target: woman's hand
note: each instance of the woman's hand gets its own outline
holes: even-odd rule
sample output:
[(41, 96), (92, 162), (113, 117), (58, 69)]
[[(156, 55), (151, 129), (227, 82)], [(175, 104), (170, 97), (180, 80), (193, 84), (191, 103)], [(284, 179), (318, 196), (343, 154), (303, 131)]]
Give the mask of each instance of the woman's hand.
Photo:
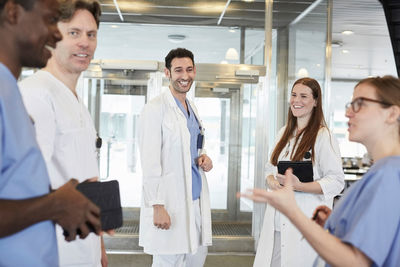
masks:
[(324, 205), (320, 206), (318, 206), (315, 210), (313, 214), (312, 220), (313, 220), (318, 224), (323, 227), (324, 227), (326, 221), (330, 215), (332, 211), (330, 208)]
[(292, 180), (293, 190), (298, 191), (302, 191), (301, 189), (302, 183), (297, 176), (292, 173), (292, 171), (291, 170), (290, 174), (287, 172), (285, 172), (285, 175), (279, 174), (276, 175), (278, 181), (281, 185), (285, 184), (285, 180), (288, 179)]
[[(251, 189), (244, 193), (237, 193), (237, 197), (244, 197), (252, 200), (256, 202), (267, 203), (271, 205), (278, 210), (288, 217), (293, 214), (297, 210), (299, 209), (296, 203), (293, 190), (292, 179), (285, 179), (284, 186), (281, 186), (281, 188), (271, 192), (269, 192), (263, 189)], [(288, 175), (292, 175), (292, 170), (288, 169), (285, 174), (286, 178), (290, 176)]]
[(281, 189), (282, 187), (282, 186), (277, 179), (275, 179), (273, 175), (268, 175), (266, 179), (267, 185), (269, 189), (275, 191), (273, 190)]

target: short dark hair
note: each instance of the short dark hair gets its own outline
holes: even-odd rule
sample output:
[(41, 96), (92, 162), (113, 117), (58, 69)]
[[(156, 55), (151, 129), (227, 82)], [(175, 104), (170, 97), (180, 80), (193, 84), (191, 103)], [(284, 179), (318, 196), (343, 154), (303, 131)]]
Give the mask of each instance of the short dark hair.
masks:
[(96, 0), (58, 0), (60, 4), (60, 21), (62, 21), (67, 22), (71, 20), (77, 10), (86, 10), (90, 12), (93, 16), (96, 22), (97, 26), (97, 28), (99, 27), (101, 12), (101, 8), (99, 2)]
[(171, 70), (171, 63), (174, 58), (182, 58), (189, 57), (192, 61), (194, 66), (194, 56), (192, 52), (184, 48), (177, 48), (170, 51), (165, 58), (165, 67), (170, 70)]
[(4, 8), (5, 4), (9, 1), (12, 1), (18, 4), (24, 8), (26, 10), (30, 10), (32, 9), (34, 5), (37, 0), (0, 0), (0, 11)]

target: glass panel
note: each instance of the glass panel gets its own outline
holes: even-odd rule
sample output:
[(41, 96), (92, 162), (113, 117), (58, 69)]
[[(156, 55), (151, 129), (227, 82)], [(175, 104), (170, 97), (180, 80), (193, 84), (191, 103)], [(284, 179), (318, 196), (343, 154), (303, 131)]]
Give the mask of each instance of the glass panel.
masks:
[(211, 209), (227, 209), (228, 170), (229, 150), (230, 117), (230, 99), (220, 98), (196, 97), (194, 101), (205, 128), (205, 146), (208, 156), (213, 160), (213, 168), (207, 175), (207, 179), (210, 192)]
[[(248, 188), (252, 188), (254, 185), (254, 175), (255, 153), (255, 142), (256, 120), (256, 106), (257, 102), (256, 98), (255, 89), (256, 85), (249, 84), (245, 84), (243, 88), (243, 104), (242, 127), (242, 135), (241, 166), (240, 181), (241, 181), (239, 190), (243, 191)], [(253, 202), (249, 200), (242, 198), (240, 200), (240, 211), (252, 211), (253, 206)]]
[[(254, 187), (255, 152), (255, 150), (257, 99), (256, 88), (261, 84), (245, 84), (243, 87), (243, 103), (242, 126), (242, 150), (241, 163), (240, 186), (239, 190), (242, 191)], [(277, 104), (276, 83), (276, 53), (277, 37), (276, 30), (273, 30), (272, 39), (272, 60), (271, 80), (268, 97), (269, 122), (268, 123), (269, 149), (273, 148), (276, 130), (276, 108)], [(250, 31), (249, 34), (255, 32), (260, 39), (262, 35), (262, 45), (260, 49), (259, 47), (254, 54), (248, 58), (250, 64), (264, 65), (264, 38), (265, 34), (263, 30), (261, 35), (258, 31)], [(249, 200), (242, 198), (240, 200), (240, 211), (253, 211), (253, 202)]]
[(264, 49), (265, 31), (262, 29), (246, 29), (245, 36), (245, 64), (260, 65), (264, 65)]
[(145, 103), (145, 96), (137, 95), (121, 95), (105, 94), (101, 96), (100, 123), (100, 129), (99, 133), (103, 140), (103, 144), (100, 154), (100, 176), (102, 180), (114, 179), (119, 181), (121, 193), (121, 202), (123, 207), (139, 207), (141, 201), (142, 175), (138, 159), (139, 156), (136, 144), (137, 132), (136, 127), (139, 114)]
[(367, 152), (364, 146), (358, 143), (354, 142), (350, 142), (348, 138), (348, 126), (347, 124), (348, 120), (345, 116), (345, 109), (344, 105), (352, 100), (353, 89), (357, 82), (332, 82), (332, 89), (335, 93), (331, 101), (333, 113), (333, 125), (332, 130), (339, 143), (342, 158), (343, 157), (362, 157)]
[(327, 29), (327, 1), (322, 1), (320, 4), (298, 22), (289, 28), (289, 63), (288, 94), (290, 94), (290, 90), (295, 80), (304, 77), (310, 77), (316, 79), (320, 83), (322, 91), (324, 94), (325, 78), (325, 61)]

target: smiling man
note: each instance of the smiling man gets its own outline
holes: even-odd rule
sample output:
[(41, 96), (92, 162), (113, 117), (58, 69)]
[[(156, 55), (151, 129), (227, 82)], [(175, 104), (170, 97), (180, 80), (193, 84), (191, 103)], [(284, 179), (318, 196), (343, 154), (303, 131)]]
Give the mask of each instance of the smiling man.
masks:
[(57, 27), (57, 22), (59, 18), (59, 6), (57, 0), (0, 0), (0, 67), (0, 204), (0, 266), (5, 267), (21, 266), (48, 267), (58, 266), (57, 246), (54, 223), (59, 224), (70, 233), (68, 240), (73, 240), (76, 236), (76, 230), (80, 229), (80, 237), (84, 238), (90, 233), (87, 224), (91, 224), (99, 234), (100, 229), (99, 210), (96, 206), (75, 189), (77, 181), (71, 180), (52, 193), (49, 192), (50, 184), (46, 166), (35, 138), (34, 128), (24, 107), (17, 83), (17, 79), (23, 66), (39, 68), (44, 66), (51, 55), (49, 51), (62, 37)]
[(211, 245), (211, 216), (207, 181), (204, 172), (212, 170), (212, 162), (203, 149), (203, 128), (194, 103), (188, 100), (185, 96), (192, 86), (196, 72), (193, 53), (180, 47), (169, 52), (165, 59), (165, 74), (170, 80), (169, 89), (146, 104), (140, 116), (139, 139), (139, 145), (143, 175), (143, 198), (140, 219), (139, 245), (144, 246), (144, 252), (153, 255), (153, 267), (169, 267), (182, 266), (199, 267), (204, 265), (207, 252), (207, 246)]
[[(60, 19), (58, 26), (63, 38), (52, 51), (52, 55), (47, 63), (46, 67), (27, 78), (20, 83), (21, 92), (28, 112), (35, 123), (36, 136), (48, 170), (52, 189), (56, 189), (65, 184), (68, 177), (75, 177), (79, 182), (88, 181), (96, 181), (99, 175), (95, 143), (96, 143), (96, 132), (90, 114), (77, 94), (76, 88), (78, 79), (82, 72), (87, 69), (94, 54), (97, 44), (97, 33), (99, 24), (100, 6), (97, 1), (81, 0), (60, 0)], [(107, 266), (107, 259), (101, 237), (91, 234), (84, 240), (77, 240), (70, 243), (64, 242), (63, 229), (57, 226), (56, 231), (60, 266)]]

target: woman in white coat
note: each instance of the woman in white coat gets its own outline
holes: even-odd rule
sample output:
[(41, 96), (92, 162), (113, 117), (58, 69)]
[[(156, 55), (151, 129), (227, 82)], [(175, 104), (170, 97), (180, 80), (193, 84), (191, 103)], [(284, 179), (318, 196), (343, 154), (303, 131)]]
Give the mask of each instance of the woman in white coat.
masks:
[[(316, 206), (323, 205), (332, 207), (334, 197), (340, 193), (344, 186), (344, 176), (338, 144), (327, 127), (323, 116), (321, 90), (317, 81), (310, 78), (301, 78), (294, 83), (291, 93), (287, 124), (279, 131), (276, 144), (269, 161), (266, 165), (265, 172), (267, 185), (269, 190), (276, 190), (282, 187), (284, 176), (277, 173), (277, 165), (279, 161), (296, 161), (311, 160), (313, 167), (313, 182), (303, 183), (296, 176), (292, 174), (296, 201), (301, 210), (310, 218)], [(317, 254), (290, 221), (271, 206), (267, 206), (254, 265), (255, 267), (264, 266), (312, 266)]]

